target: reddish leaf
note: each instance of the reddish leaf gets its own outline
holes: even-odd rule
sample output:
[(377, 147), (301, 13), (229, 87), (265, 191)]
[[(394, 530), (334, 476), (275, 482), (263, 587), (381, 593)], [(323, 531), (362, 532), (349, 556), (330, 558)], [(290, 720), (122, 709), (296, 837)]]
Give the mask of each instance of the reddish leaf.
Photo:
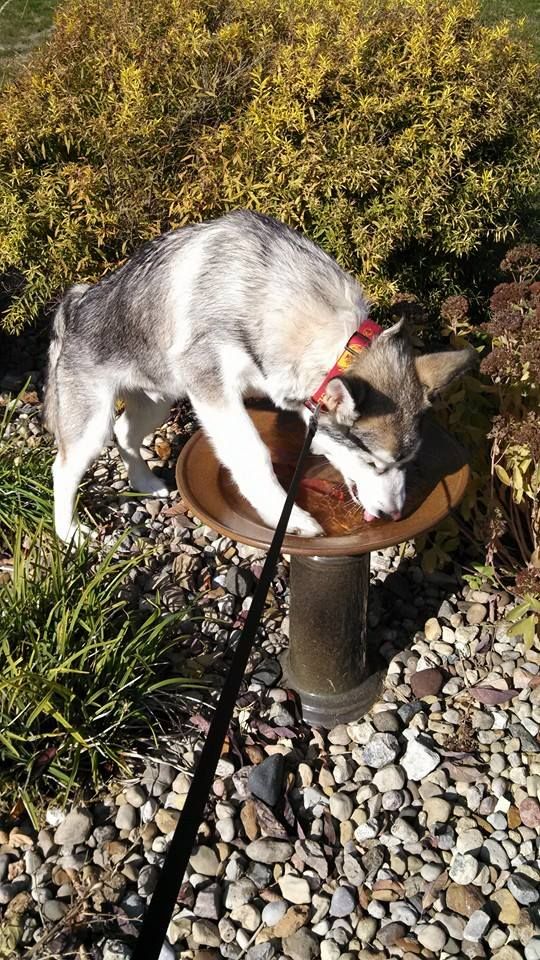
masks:
[(241, 739), (234, 731), (230, 731), (228, 738), (230, 746), (232, 753), (236, 756), (240, 763), (240, 765), (243, 765), (244, 761), (243, 744)]
[[(347, 489), (343, 483), (315, 477), (302, 477), (299, 483), (300, 488), (306, 490), (314, 492), (324, 496), (329, 496), (340, 501), (344, 501), (349, 499), (349, 495)], [(294, 463), (286, 463), (282, 461), (274, 466), (278, 478), (282, 479), (286, 482), (290, 482), (295, 467)]]
[(210, 721), (206, 719), (206, 718), (199, 714), (195, 714), (190, 718), (192, 725), (196, 728), (200, 730), (204, 733), (208, 733), (210, 725)]
[(479, 640), (475, 649), (475, 654), (479, 654), (492, 646), (493, 641), (492, 637), (488, 635)]
[(444, 870), (435, 880), (428, 884), (423, 897), (422, 906), (423, 910), (426, 910), (430, 908), (438, 897), (438, 894), (447, 886), (449, 878), (447, 870)]
[(261, 720), (256, 720), (254, 724), (261, 735), (263, 736), (271, 742), (275, 742), (278, 738), (279, 735), (277, 734), (276, 729), (267, 723)]
[(241, 694), (238, 698), (237, 702), (239, 707), (244, 708), (252, 704), (259, 699), (258, 695), (251, 691), (246, 691), (245, 693)]
[(442, 756), (454, 759), (468, 765), (476, 765), (478, 762), (474, 756), (470, 752), (446, 750), (441, 748), (439, 752)]
[(117, 906), (113, 906), (112, 912), (116, 917), (118, 928), (124, 936), (129, 936), (136, 937), (138, 934), (138, 926), (134, 924), (121, 907)]
[(330, 813), (326, 810), (323, 816), (323, 827), (324, 837), (327, 842), (333, 847), (336, 843), (337, 837)]
[(296, 817), (287, 795), (285, 795), (283, 801), (283, 818), (291, 830), (295, 830), (296, 821)]
[(51, 746), (40, 752), (35, 758), (32, 764), (31, 773), (31, 778), (37, 777), (43, 773), (53, 760), (57, 753), (57, 746)]
[(445, 769), (448, 773), (451, 779), (457, 782), (472, 783), (479, 781), (479, 779), (483, 779), (477, 768), (473, 766), (467, 766), (452, 762), (448, 760), (441, 765), (441, 769)]
[(487, 705), (495, 705), (503, 703), (519, 695), (519, 691), (514, 689), (509, 689), (503, 690), (487, 686), (481, 686), (470, 687), (470, 692), (474, 698)]
[(258, 823), (263, 836), (271, 837), (281, 839), (288, 839), (288, 833), (286, 829), (280, 822), (266, 804), (258, 800), (253, 800), (254, 804)]
[(295, 731), (288, 727), (282, 726), (277, 726), (274, 728), (279, 738), (286, 738), (293, 739), (298, 735)]

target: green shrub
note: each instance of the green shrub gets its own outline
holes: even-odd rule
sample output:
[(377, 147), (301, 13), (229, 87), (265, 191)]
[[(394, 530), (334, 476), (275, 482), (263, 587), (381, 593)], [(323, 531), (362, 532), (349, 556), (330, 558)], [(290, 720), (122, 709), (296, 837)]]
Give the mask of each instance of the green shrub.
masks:
[(164, 615), (157, 600), (154, 609), (139, 612), (134, 601), (131, 576), (142, 557), (115, 558), (116, 545), (101, 559), (83, 547), (68, 555), (39, 527), (31, 538), (19, 524), (14, 545), (12, 575), (0, 584), (0, 648), (2, 652), (2, 674), (0, 678), (0, 798), (11, 799), (18, 790), (31, 809), (31, 796), (36, 787), (69, 791), (91, 777), (97, 784), (110, 770), (107, 764), (124, 765), (122, 750), (132, 748), (136, 737), (156, 737), (164, 717), (169, 725), (183, 707), (178, 691), (184, 683), (192, 689), (203, 684), (184, 680), (171, 667), (171, 655), (178, 641), (186, 611)]
[(53, 38), (15, 83), (5, 90), (0, 108), (0, 274), (24, 285), (5, 317), (7, 329), (18, 330), (74, 279), (95, 279), (130, 253), (139, 241), (166, 229), (242, 206), (259, 209), (302, 228), (364, 282), (372, 296), (389, 303), (397, 289), (421, 289), (428, 295), (453, 292), (455, 283), (471, 283), (491, 257), (495, 245), (513, 236), (525, 218), (538, 182), (538, 68), (515, 24), (481, 25), (476, 0), (109, 0), (68, 0), (58, 14)]

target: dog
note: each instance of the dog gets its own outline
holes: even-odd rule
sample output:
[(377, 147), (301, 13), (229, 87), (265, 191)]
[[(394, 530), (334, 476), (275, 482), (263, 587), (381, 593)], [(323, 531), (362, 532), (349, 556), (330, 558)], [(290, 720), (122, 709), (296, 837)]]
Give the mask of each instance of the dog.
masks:
[[(172, 402), (187, 395), (221, 462), (228, 468), (240, 490), (268, 526), (276, 526), (286, 496), (273, 471), (271, 459), (244, 406), (245, 397), (268, 396), (278, 408), (297, 411), (310, 418), (305, 403), (326, 376), (351, 335), (368, 316), (369, 304), (360, 285), (320, 248), (298, 232), (265, 215), (239, 209), (220, 218), (170, 231), (148, 242), (122, 266), (93, 285), (79, 284), (70, 288), (55, 313), (49, 355), (43, 421), (55, 437), (58, 451), (53, 467), (55, 531), (61, 540), (72, 541), (88, 534), (73, 514), (77, 489), (83, 475), (113, 432), (133, 489), (160, 498), (167, 497), (167, 486), (148, 468), (139, 451), (144, 437), (166, 421)], [(380, 334), (343, 375), (332, 379), (327, 388), (327, 408), (321, 413), (313, 450), (326, 457), (342, 475), (354, 501), (364, 507), (368, 519), (384, 516), (399, 518), (404, 507), (406, 466), (420, 450), (422, 418), (434, 395), (471, 367), (474, 351), (468, 349), (416, 356), (401, 321)], [(309, 513), (294, 505), (288, 531), (304, 536), (318, 536), (324, 531)], [(125, 409), (114, 423), (115, 400), (122, 399)]]

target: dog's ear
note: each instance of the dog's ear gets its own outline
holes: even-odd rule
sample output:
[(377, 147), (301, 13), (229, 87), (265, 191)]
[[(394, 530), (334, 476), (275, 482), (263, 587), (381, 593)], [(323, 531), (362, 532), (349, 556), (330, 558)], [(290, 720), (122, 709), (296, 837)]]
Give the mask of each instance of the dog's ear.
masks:
[(334, 413), (339, 423), (352, 424), (359, 416), (360, 408), (366, 392), (366, 385), (359, 377), (344, 376), (330, 379), (325, 391), (325, 404), (328, 410)]
[(478, 357), (473, 348), (467, 348), (462, 350), (421, 355), (415, 358), (415, 365), (418, 378), (424, 390), (427, 400), (430, 401), (455, 379), (459, 377), (477, 365)]
[(408, 340), (408, 332), (405, 317), (403, 316), (398, 321), (390, 327), (382, 331), (377, 339), (381, 341), (388, 341), (395, 338), (400, 338), (404, 340)]

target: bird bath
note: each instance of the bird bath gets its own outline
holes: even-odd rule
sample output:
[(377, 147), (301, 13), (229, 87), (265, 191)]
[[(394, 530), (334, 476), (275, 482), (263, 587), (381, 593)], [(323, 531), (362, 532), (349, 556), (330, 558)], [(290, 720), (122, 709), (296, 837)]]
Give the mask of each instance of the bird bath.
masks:
[[(401, 520), (364, 521), (363, 512), (340, 493), (341, 477), (323, 457), (309, 455), (296, 501), (318, 520), (326, 536), (311, 538), (286, 535), (282, 551), (290, 556), (290, 644), (283, 663), (285, 684), (298, 692), (306, 722), (326, 727), (360, 718), (377, 698), (384, 674), (367, 656), (366, 625), (371, 551), (394, 545), (430, 530), (445, 518), (462, 497), (470, 475), (462, 447), (435, 422), (427, 420), (421, 449), (414, 463), (407, 468), (407, 489), (411, 491)], [(205, 434), (199, 430), (184, 447), (177, 462), (176, 481), (185, 503), (198, 518), (227, 537), (263, 549), (268, 548), (274, 531), (265, 526), (252, 506), (242, 497), (226, 468), (219, 463)], [(305, 435), (305, 426), (297, 415), (262, 408), (249, 411), (255, 425), (270, 451), (276, 474), (286, 489)]]

